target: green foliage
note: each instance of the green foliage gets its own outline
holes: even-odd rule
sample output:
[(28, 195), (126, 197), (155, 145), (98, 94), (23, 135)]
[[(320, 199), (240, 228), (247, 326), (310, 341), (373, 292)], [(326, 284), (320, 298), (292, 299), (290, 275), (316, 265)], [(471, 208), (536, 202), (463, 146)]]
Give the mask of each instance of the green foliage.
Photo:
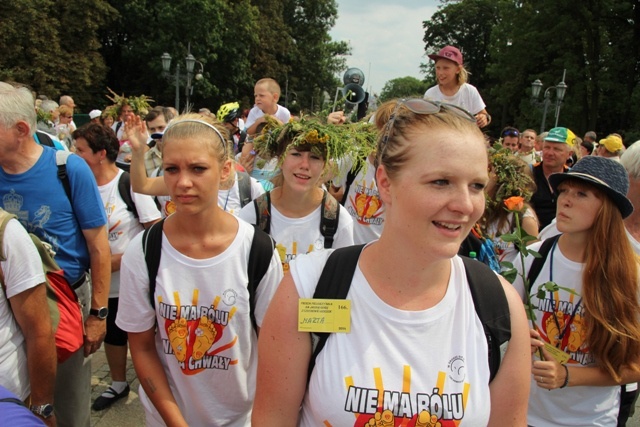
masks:
[(428, 84), (414, 77), (408, 76), (407, 77), (397, 78), (386, 82), (381, 92), (379, 97), (382, 102), (395, 98), (399, 98), (422, 97), (428, 88)]

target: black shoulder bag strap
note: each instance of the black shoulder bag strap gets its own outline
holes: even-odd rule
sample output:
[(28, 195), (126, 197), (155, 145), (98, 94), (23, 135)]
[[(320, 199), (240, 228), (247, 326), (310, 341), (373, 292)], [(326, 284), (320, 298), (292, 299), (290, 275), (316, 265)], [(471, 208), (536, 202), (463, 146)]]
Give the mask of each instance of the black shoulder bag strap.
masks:
[(155, 310), (155, 299), (154, 297), (156, 285), (156, 279), (158, 272), (160, 263), (162, 248), (162, 234), (164, 218), (144, 231), (142, 239), (143, 250), (148, 271), (149, 283), (149, 298), (152, 306)]
[(270, 192), (267, 192), (253, 200), (254, 204), (256, 216), (256, 225), (263, 231), (268, 234), (270, 234), (270, 227), (271, 207)]
[(250, 303), (250, 316), (253, 327), (257, 332), (257, 323), (255, 317), (255, 300), (258, 287), (261, 281), (268, 270), (272, 257), (275, 246), (275, 243), (271, 237), (254, 225), (254, 234), (250, 250), (248, 262), (248, 287)]
[(557, 235), (544, 240), (538, 251), (541, 256), (538, 258), (534, 258), (534, 259), (527, 275), (529, 289), (525, 290), (530, 293), (532, 288), (533, 284), (537, 278), (547, 258), (549, 253), (555, 242), (559, 239), (560, 235)]
[(470, 290), (476, 312), (483, 326), (489, 349), (488, 360), (490, 371), (490, 383), (495, 376), (501, 363), (501, 355), (500, 346), (511, 338), (511, 328), (509, 307), (503, 287), (497, 275), (487, 266), (481, 262), (467, 257), (462, 257)]
[(362, 168), (362, 163), (359, 163), (356, 167), (349, 170), (345, 184), (343, 196), (340, 204), (344, 206), (348, 198), (349, 189), (354, 181), (359, 172)]
[(339, 222), (339, 204), (335, 198), (326, 191), (324, 191), (321, 207), (321, 212), (320, 231), (324, 238), (324, 248), (328, 249), (332, 248), (335, 235), (337, 231)]
[[(359, 257), (363, 249), (364, 245), (357, 245), (342, 248), (335, 250), (328, 258), (317, 284), (313, 297), (315, 299), (346, 299), (357, 265)], [(313, 352), (309, 362), (307, 381), (308, 383), (314, 368), (316, 359), (318, 355), (323, 349), (330, 334), (328, 333), (312, 333)]]
[(121, 197), (127, 206), (127, 210), (134, 214), (135, 218), (139, 218), (138, 212), (134, 202), (131, 195), (131, 188), (130, 175), (128, 172), (124, 171), (121, 175), (118, 182), (118, 190)]
[(251, 183), (250, 176), (247, 172), (241, 171), (236, 171), (236, 175), (238, 184), (239, 195), (240, 199), (241, 207), (243, 207), (250, 203), (252, 199), (251, 196)]

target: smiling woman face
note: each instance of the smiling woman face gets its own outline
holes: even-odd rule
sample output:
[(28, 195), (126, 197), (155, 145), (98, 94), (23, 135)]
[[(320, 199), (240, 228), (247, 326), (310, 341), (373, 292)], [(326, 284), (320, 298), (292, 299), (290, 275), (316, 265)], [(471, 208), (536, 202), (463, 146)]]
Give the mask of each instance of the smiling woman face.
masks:
[(407, 146), (406, 161), (391, 179), (381, 166), (377, 170), (378, 185), (386, 207), (385, 229), (415, 247), (427, 248), (429, 254), (439, 258), (450, 258), (456, 254), (461, 243), (484, 211), (485, 203), (484, 189), (488, 181), (488, 158), (483, 138), (480, 133), (449, 128), (442, 126), (426, 129), (422, 124), (406, 133)]
[(323, 157), (312, 151), (299, 151), (295, 148), (291, 148), (286, 154), (281, 168), (284, 182), (284, 185), (295, 191), (304, 192), (317, 188), (325, 166), (325, 161)]

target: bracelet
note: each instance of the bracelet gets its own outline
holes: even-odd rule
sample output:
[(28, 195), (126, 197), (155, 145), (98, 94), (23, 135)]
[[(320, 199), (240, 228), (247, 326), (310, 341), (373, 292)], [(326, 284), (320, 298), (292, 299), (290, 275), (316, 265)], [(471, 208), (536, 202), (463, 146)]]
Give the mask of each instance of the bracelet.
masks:
[(569, 381), (569, 371), (567, 366), (565, 365), (567, 364), (564, 364), (560, 366), (562, 366), (564, 367), (566, 374), (566, 376), (563, 384), (559, 387), (560, 389), (564, 388), (568, 385)]

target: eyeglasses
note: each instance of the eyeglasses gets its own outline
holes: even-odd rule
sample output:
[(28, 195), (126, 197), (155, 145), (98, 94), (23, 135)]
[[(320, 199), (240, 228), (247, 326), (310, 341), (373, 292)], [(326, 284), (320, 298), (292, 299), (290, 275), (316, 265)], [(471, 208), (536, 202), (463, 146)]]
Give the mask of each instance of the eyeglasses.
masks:
[(502, 133), (502, 137), (508, 136), (515, 137), (519, 137), (520, 134), (519, 133), (517, 130), (507, 130)]
[(386, 149), (388, 140), (396, 118), (400, 106), (404, 106), (415, 114), (430, 115), (438, 113), (444, 110), (452, 113), (461, 118), (469, 121), (475, 123), (476, 119), (470, 112), (456, 105), (444, 102), (434, 100), (418, 98), (410, 99), (399, 99), (385, 126), (384, 133), (381, 142), (381, 151), (380, 156), (382, 157)]

